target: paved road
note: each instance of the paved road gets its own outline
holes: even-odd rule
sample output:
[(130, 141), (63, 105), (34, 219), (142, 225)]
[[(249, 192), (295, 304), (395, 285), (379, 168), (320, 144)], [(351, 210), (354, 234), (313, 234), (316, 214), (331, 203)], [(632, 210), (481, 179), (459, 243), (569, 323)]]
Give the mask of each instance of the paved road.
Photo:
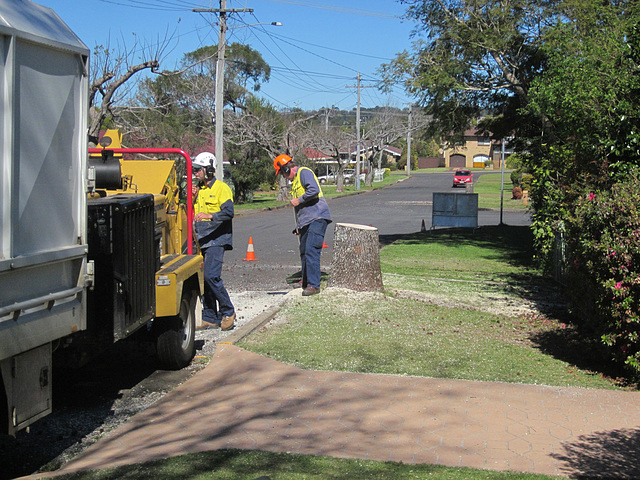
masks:
[[(280, 291), (288, 288), (285, 282), (285, 277), (299, 270), (297, 238), (292, 233), (294, 222), (293, 209), (285, 208), (276, 210), (240, 216), (234, 220), (234, 250), (225, 254), (225, 269), (223, 276), (229, 290), (240, 291), (253, 290)], [(396, 184), (381, 189), (328, 200), (334, 222), (371, 225), (378, 228), (382, 245), (402, 235), (419, 232), (424, 219), (426, 228), (431, 228), (431, 205), (433, 192), (452, 192), (463, 193), (462, 189), (452, 190), (451, 173), (418, 173)], [(508, 225), (529, 225), (531, 216), (523, 211), (504, 211), (502, 221)], [(500, 224), (500, 211), (481, 211), (478, 216), (479, 226)], [(322, 266), (324, 271), (330, 266), (333, 240), (333, 229), (330, 224), (326, 237), (328, 248), (323, 250)], [(250, 236), (253, 240), (255, 255), (259, 260), (255, 262), (244, 261)], [(496, 173), (481, 172), (475, 175), (476, 179), (483, 175), (500, 175)]]

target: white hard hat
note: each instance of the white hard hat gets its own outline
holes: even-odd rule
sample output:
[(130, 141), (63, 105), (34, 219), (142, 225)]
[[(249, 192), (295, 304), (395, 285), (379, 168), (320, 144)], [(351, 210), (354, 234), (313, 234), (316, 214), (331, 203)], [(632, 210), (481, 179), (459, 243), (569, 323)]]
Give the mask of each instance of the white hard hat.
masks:
[(209, 152), (202, 152), (195, 157), (192, 162), (192, 165), (205, 168), (208, 167), (215, 167), (216, 158), (215, 155)]

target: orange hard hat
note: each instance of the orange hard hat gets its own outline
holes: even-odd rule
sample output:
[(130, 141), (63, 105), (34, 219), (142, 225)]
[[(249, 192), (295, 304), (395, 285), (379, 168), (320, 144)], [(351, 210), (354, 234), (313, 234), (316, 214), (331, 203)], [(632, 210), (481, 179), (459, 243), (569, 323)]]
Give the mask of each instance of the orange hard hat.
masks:
[(276, 174), (280, 173), (281, 166), (282, 167), (293, 160), (291, 156), (285, 154), (281, 154), (276, 157), (274, 161), (274, 169), (276, 170)]

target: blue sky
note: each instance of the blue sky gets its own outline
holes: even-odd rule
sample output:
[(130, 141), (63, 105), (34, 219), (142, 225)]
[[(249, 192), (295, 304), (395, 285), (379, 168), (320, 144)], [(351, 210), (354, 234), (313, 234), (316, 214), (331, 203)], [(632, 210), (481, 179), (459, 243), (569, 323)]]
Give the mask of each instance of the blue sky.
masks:
[[(414, 23), (400, 18), (405, 12), (405, 6), (394, 0), (227, 0), (227, 9), (254, 9), (253, 13), (232, 13), (228, 21), (227, 43), (238, 42), (248, 44), (260, 53), (272, 69), (271, 80), (263, 85), (259, 93), (277, 108), (291, 108), (314, 109), (331, 106), (349, 110), (355, 108), (357, 100), (355, 85), (358, 71), (362, 77), (362, 86), (375, 85), (378, 67), (393, 58), (400, 51), (411, 48)], [(90, 49), (99, 44), (113, 43), (117, 40), (131, 44), (135, 35), (143, 41), (151, 42), (175, 32), (171, 53), (163, 62), (161, 68), (172, 69), (184, 54), (202, 46), (218, 43), (217, 17), (213, 14), (192, 12), (194, 8), (219, 8), (219, 1), (181, 0), (35, 0), (40, 4), (50, 7), (62, 18)], [(400, 88), (390, 95), (381, 93), (375, 88), (362, 88), (361, 93), (361, 107), (391, 105), (403, 109), (410, 100)], [(281, 22), (282, 26), (248, 24)]]

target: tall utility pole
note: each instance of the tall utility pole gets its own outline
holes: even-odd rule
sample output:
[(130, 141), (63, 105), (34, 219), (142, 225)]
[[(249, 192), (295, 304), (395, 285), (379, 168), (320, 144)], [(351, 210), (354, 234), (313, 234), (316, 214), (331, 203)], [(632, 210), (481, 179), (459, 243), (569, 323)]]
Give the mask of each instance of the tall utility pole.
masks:
[(500, 211), (500, 226), (504, 225), (503, 220), (503, 208), (504, 188), (504, 184), (505, 150), (505, 138), (502, 138), (501, 143), (501, 188)]
[(224, 156), (223, 125), (224, 93), (224, 73), (225, 61), (226, 39), (226, 0), (220, 0), (219, 21), (219, 36), (216, 66), (215, 101), (215, 144), (216, 168), (216, 177), (222, 181), (224, 177), (224, 170), (223, 166)]
[(330, 114), (333, 112), (333, 108), (326, 107), (325, 110), (325, 132), (328, 132), (328, 126)]
[(223, 180), (224, 176), (224, 170), (223, 166), (224, 156), (223, 124), (224, 96), (224, 75), (225, 61), (226, 39), (226, 0), (220, 0), (219, 25), (219, 36), (216, 66), (215, 101), (215, 141), (216, 171), (216, 175), (218, 179)]
[[(356, 190), (359, 191), (360, 189), (360, 156), (361, 146), (360, 123), (360, 92), (361, 88), (370, 88), (373, 86), (361, 86), (361, 76), (358, 71), (357, 78), (357, 83), (355, 88), (357, 88), (357, 98), (356, 121), (356, 134), (357, 138), (356, 157), (356, 177), (355, 182)], [(354, 86), (347, 86), (347, 88), (354, 88)]]
[(360, 100), (361, 78), (359, 71), (357, 77), (357, 101), (356, 124), (357, 145), (356, 150), (356, 168), (355, 181), (356, 191), (360, 191), (360, 155), (361, 147), (360, 124)]
[(411, 107), (413, 106), (409, 104), (408, 124), (407, 145), (407, 176), (410, 176), (411, 172), (411, 147), (412, 127), (412, 118), (411, 114), (412, 112)]
[(227, 13), (243, 12), (241, 13), (252, 13), (254, 9), (226, 9), (226, 0), (220, 0), (220, 9), (193, 9), (192, 12), (198, 12), (219, 13), (219, 36), (216, 69), (215, 100), (215, 138), (216, 176), (218, 180), (223, 180), (224, 176), (223, 162), (224, 158), (223, 122), (224, 96), (224, 75), (225, 61), (226, 39), (226, 32), (227, 28), (226, 23)]

